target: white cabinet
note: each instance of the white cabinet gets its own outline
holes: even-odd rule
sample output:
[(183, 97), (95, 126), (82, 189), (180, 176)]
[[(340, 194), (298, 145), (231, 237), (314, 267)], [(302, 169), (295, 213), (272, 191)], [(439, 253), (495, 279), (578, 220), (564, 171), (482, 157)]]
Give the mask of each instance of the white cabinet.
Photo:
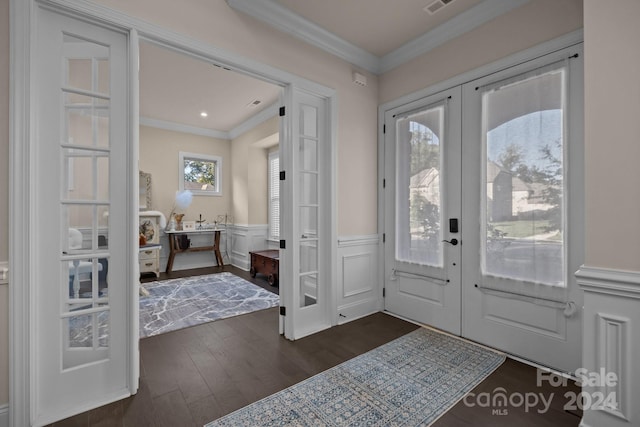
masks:
[(139, 252), (139, 268), (140, 274), (152, 272), (158, 277), (160, 276), (160, 227), (160, 214), (147, 214), (142, 211), (139, 215), (139, 233), (146, 240), (146, 244), (140, 245)]

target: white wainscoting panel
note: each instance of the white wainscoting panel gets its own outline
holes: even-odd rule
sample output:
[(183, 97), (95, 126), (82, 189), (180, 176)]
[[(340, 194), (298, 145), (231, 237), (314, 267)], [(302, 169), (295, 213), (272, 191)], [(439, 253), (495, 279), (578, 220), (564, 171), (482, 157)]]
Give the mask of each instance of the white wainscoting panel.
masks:
[[(594, 400), (601, 392), (605, 399), (601, 408), (585, 408), (580, 426), (584, 427), (609, 426), (609, 427), (636, 426), (640, 425), (640, 383), (640, 370), (637, 366), (640, 355), (640, 272), (619, 271), (587, 267), (582, 267), (576, 274), (579, 284), (584, 292), (583, 345), (583, 367), (589, 373), (614, 372), (618, 381), (593, 385), (583, 384), (583, 393), (587, 393)], [(613, 400), (617, 402), (617, 406), (606, 405)], [(615, 399), (606, 399), (613, 394)]]
[(246, 271), (250, 271), (250, 259), (249, 252), (274, 248), (267, 239), (268, 233), (268, 224), (259, 224), (257, 225), (234, 225), (229, 227), (230, 241), (229, 251), (231, 259), (230, 262), (234, 266)]
[(7, 404), (2, 404), (4, 405), (0, 405), (0, 427), (9, 427), (9, 405)]
[(338, 242), (338, 278), (337, 301), (338, 324), (342, 324), (365, 316), (381, 310), (380, 291), (381, 282), (378, 275), (379, 235), (369, 235), (361, 236), (339, 237)]

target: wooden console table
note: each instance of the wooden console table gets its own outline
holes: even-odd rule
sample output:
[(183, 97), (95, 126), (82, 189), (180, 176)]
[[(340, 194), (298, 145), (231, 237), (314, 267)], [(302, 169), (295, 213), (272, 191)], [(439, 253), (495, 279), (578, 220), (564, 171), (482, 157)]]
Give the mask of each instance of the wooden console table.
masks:
[[(222, 266), (224, 265), (222, 256), (220, 250), (220, 235), (223, 230), (205, 229), (199, 230), (190, 230), (186, 231), (182, 230), (170, 231), (165, 231), (169, 241), (169, 246), (170, 252), (165, 273), (171, 273), (172, 271), (174, 259), (177, 253), (210, 251), (213, 251), (218, 266)], [(213, 234), (213, 245), (209, 246), (200, 246), (181, 248), (180, 247), (178, 239), (189, 234), (191, 235), (202, 234)]]

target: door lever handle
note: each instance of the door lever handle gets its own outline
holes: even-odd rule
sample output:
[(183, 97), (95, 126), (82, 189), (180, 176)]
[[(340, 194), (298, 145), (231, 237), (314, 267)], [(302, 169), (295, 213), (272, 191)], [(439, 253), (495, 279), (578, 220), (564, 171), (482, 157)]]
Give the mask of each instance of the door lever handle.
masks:
[(454, 238), (450, 240), (444, 240), (441, 242), (445, 242), (450, 244), (454, 246), (458, 245), (459, 242), (458, 241), (456, 238)]

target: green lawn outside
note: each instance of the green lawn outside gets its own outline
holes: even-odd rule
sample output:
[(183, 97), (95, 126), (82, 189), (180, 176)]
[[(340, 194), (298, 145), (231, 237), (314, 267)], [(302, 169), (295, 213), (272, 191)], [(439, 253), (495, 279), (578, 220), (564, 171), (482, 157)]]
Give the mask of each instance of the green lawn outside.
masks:
[(549, 222), (548, 220), (540, 220), (536, 221), (530, 220), (519, 220), (513, 221), (497, 222), (491, 223), (496, 229), (504, 233), (506, 238), (519, 238), (530, 237), (535, 235), (546, 234), (550, 232), (547, 229)]

